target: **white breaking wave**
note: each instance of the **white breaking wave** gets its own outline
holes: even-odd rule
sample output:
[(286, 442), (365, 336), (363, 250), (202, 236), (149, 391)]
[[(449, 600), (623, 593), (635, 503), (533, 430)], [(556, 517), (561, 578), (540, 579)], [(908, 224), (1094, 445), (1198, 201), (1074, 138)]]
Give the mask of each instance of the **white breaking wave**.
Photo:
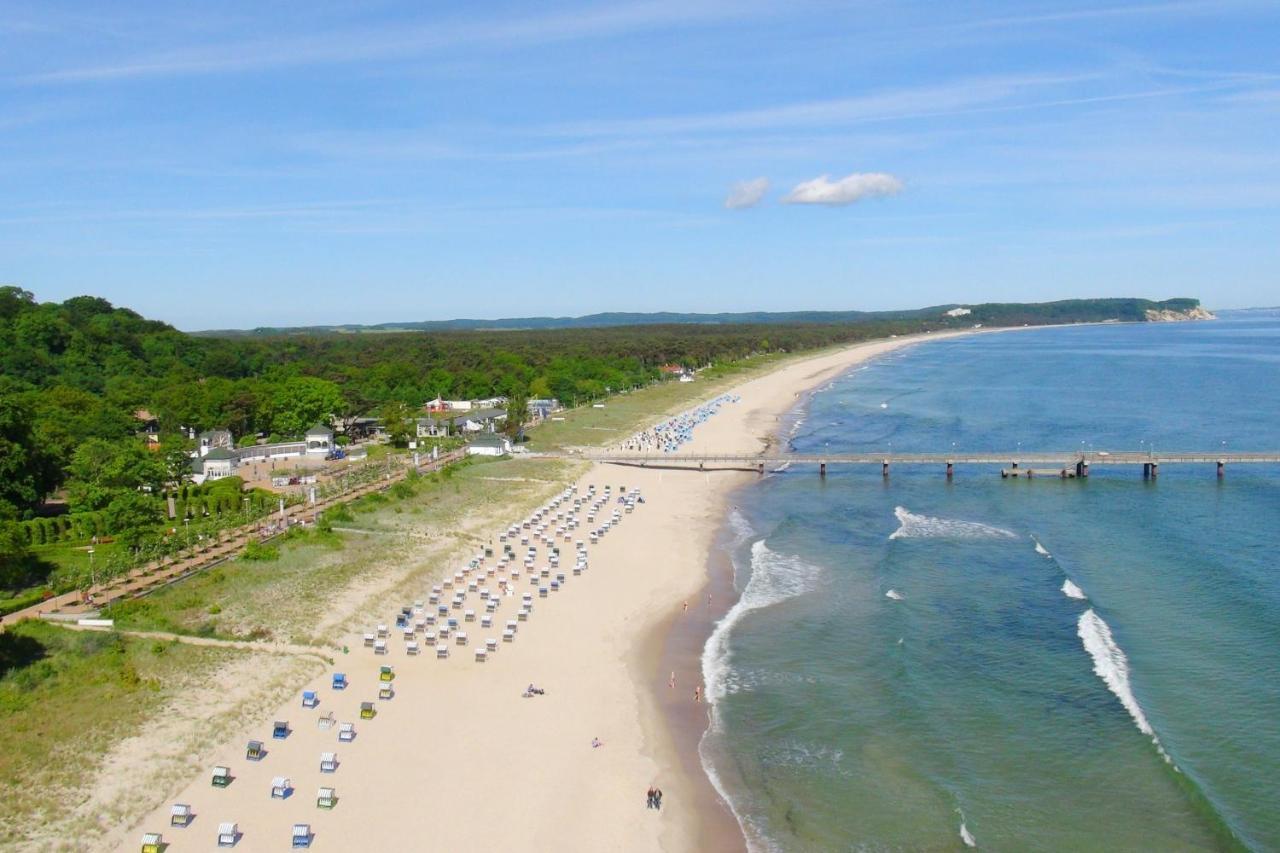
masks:
[(730, 512), (728, 518), (729, 524), (735, 535), (740, 540), (739, 544), (743, 543), (755, 533), (754, 529), (743, 513), (735, 506)]
[(904, 599), (903, 595), (895, 590), (891, 589), (885, 593), (886, 597), (893, 600), (900, 601)]
[(1061, 588), (1062, 593), (1070, 598), (1078, 600), (1087, 600), (1087, 596), (1079, 586), (1069, 579), (1066, 579)]
[(699, 745), (701, 762), (709, 780), (733, 813), (744, 833), (750, 851), (778, 849), (753, 822), (739, 811), (706, 753), (707, 739), (722, 729), (715, 702), (725, 695), (732, 679), (729, 640), (733, 628), (746, 614), (802, 594), (811, 590), (821, 569), (796, 557), (779, 554), (769, 549), (763, 540), (758, 540), (751, 547), (751, 575), (737, 602), (716, 625), (704, 647), (701, 660), (705, 688), (704, 694), (711, 706), (711, 722)]
[(708, 701), (713, 703), (725, 694), (725, 685), (729, 667), (729, 636), (734, 626), (746, 614), (800, 595), (811, 589), (821, 569), (796, 557), (776, 553), (768, 548), (763, 540), (758, 540), (751, 547), (751, 574), (740, 598), (718, 623), (707, 641), (702, 654), (702, 666)]
[(962, 841), (966, 847), (976, 848), (976, 841), (967, 828), (963, 820), (960, 822), (960, 836)]
[(1052, 556), (1050, 552), (1046, 549), (1043, 546), (1034, 536), (1033, 539), (1035, 552), (1047, 558)]
[(1017, 535), (1002, 528), (975, 522), (944, 519), (915, 514), (900, 506), (893, 511), (901, 526), (888, 537), (892, 539), (920, 538), (981, 539), (1015, 539)]
[(1116, 642), (1107, 623), (1091, 608), (1080, 615), (1078, 622), (1078, 635), (1093, 661), (1094, 671), (1121, 702), (1132, 718), (1140, 731), (1149, 736), (1160, 754), (1168, 763), (1172, 763), (1131, 689), (1129, 663), (1126, 655)]

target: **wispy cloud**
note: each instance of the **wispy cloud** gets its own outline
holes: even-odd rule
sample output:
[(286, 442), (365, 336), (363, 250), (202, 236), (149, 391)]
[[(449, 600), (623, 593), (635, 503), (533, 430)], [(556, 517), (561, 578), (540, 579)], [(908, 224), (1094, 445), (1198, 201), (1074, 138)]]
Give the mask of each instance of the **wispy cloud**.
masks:
[(783, 199), (784, 203), (833, 206), (846, 206), (867, 198), (896, 195), (905, 187), (900, 179), (888, 173), (853, 173), (842, 178), (831, 180), (829, 175), (823, 175), (796, 185)]
[(768, 177), (761, 177), (740, 182), (732, 187), (724, 203), (724, 207), (731, 210), (739, 210), (753, 207), (760, 203), (768, 191), (770, 184)]
[(224, 74), (314, 65), (406, 59), (434, 52), (462, 48), (513, 47), (622, 36), (661, 29), (706, 25), (766, 12), (772, 7), (760, 0), (742, 3), (695, 0), (680, 3), (672, 0), (643, 0), (619, 5), (590, 6), (535, 16), (443, 21), (425, 25), (288, 35), (211, 45), (197, 45), (95, 65), (64, 68), (26, 75), (17, 82), (44, 84), (117, 80), (134, 78)]

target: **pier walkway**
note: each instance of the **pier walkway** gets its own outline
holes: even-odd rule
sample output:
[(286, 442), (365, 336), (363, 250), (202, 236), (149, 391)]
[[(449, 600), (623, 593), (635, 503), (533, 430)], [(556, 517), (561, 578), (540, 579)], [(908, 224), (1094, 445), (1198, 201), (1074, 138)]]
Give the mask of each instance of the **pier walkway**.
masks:
[[(574, 458), (616, 465), (670, 469), (763, 471), (785, 465), (816, 465), (824, 476), (829, 465), (878, 465), (885, 476), (894, 465), (932, 465), (944, 468), (949, 477), (957, 465), (1001, 465), (1003, 477), (1053, 476), (1068, 477), (1087, 477), (1090, 466), (1140, 465), (1145, 478), (1157, 476), (1161, 465), (1194, 464), (1213, 465), (1220, 477), (1228, 464), (1280, 464), (1280, 451), (1112, 451), (1093, 450), (1031, 451), (1018, 449), (1011, 451), (953, 451), (949, 453), (928, 453), (874, 452), (852, 453), (689, 454), (675, 453), (657, 454), (581, 452), (570, 455)], [(1036, 465), (1053, 466), (1049, 469), (1026, 467)]]

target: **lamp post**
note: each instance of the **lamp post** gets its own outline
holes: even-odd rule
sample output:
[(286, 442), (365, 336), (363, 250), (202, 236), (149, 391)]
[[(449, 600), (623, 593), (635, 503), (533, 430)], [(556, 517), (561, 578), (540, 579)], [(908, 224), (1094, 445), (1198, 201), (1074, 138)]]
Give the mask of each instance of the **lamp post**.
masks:
[(91, 545), (87, 550), (89, 558), (90, 580), (90, 588), (96, 585), (95, 581), (94, 564), (94, 558), (95, 550)]

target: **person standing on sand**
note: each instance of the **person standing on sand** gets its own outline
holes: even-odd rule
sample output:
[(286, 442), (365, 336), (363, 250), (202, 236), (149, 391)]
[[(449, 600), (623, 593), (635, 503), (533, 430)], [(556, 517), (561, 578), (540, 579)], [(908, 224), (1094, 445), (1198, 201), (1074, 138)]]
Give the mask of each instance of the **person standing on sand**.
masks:
[(688, 600), (686, 599), (683, 604), (683, 612), (687, 613), (688, 609)]
[(701, 703), (702, 699), (701, 693), (702, 689), (700, 685), (695, 688), (694, 700), (695, 698), (695, 703)]
[(675, 671), (672, 671), (670, 676), (669, 683), (670, 688), (674, 689), (676, 681), (676, 675)]

